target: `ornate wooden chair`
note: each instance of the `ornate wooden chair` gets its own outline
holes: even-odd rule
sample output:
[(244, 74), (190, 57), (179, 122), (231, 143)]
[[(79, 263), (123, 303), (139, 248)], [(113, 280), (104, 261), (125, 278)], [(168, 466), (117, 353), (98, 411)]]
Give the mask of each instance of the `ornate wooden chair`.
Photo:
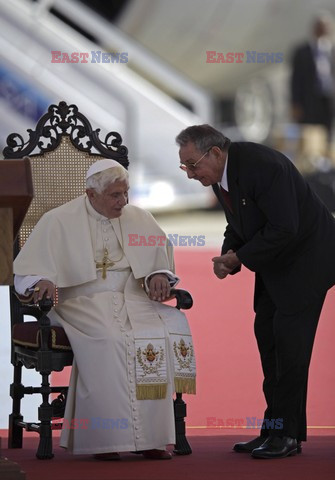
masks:
[[(87, 118), (79, 112), (77, 106), (61, 102), (57, 105), (51, 105), (46, 113), (38, 122), (35, 131), (28, 130), (29, 140), (25, 143), (21, 135), (14, 133), (8, 136), (7, 145), (3, 151), (4, 159), (21, 158), (28, 155), (31, 161), (35, 196), (22, 226), (14, 248), (15, 256), (28, 237), (40, 217), (47, 211), (71, 200), (85, 192), (85, 174), (90, 165), (101, 157), (114, 159), (127, 168), (128, 164), (127, 149), (122, 143), (122, 137), (116, 132), (110, 132), (102, 142), (99, 137), (99, 129), (93, 130)], [(10, 388), (10, 394), (12, 398), (12, 412), (9, 416), (9, 448), (22, 448), (23, 429), (39, 433), (40, 439), (36, 455), (40, 460), (53, 458), (52, 439), (52, 419), (63, 417), (68, 386), (50, 386), (49, 377), (53, 371), (61, 371), (72, 364), (73, 354), (67, 336), (62, 328), (51, 326), (47, 314), (52, 306), (52, 302), (45, 300), (38, 306), (23, 304), (11, 288), (11, 301), (12, 350), (11, 361), (14, 367), (14, 378)], [(192, 452), (185, 435), (185, 426), (186, 406), (180, 393), (174, 401), (176, 426), (176, 437), (175, 454), (188, 454)], [(21, 401), (25, 395), (37, 393), (42, 394), (42, 402), (38, 409), (38, 422), (25, 422), (21, 413)], [(22, 367), (34, 369), (41, 374), (41, 386), (35, 387), (22, 385)], [(192, 298), (189, 293), (182, 290), (176, 290), (177, 308), (189, 309), (192, 305)], [(35, 317), (36, 321), (25, 321), (26, 314)], [(50, 394), (59, 393), (58, 397), (50, 402)], [(56, 428), (61, 428), (62, 423), (58, 423)]]

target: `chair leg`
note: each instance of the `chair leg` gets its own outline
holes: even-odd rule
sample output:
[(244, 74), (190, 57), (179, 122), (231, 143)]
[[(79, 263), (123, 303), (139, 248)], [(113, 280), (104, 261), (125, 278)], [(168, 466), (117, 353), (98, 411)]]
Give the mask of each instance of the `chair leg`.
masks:
[(186, 403), (182, 399), (182, 394), (177, 392), (174, 402), (175, 425), (176, 433), (176, 442), (175, 446), (174, 453), (180, 455), (188, 455), (192, 453), (192, 450), (190, 446), (186, 437), (186, 427), (184, 419), (186, 416)]
[(10, 386), (10, 395), (12, 399), (12, 412), (9, 416), (9, 427), (8, 444), (8, 448), (22, 448), (23, 436), (23, 427), (16, 424), (23, 421), (23, 417), (20, 412), (21, 404), (21, 400), (24, 395), (23, 391), (24, 387), (21, 382), (22, 376), (22, 364), (17, 364), (19, 365), (14, 365), (14, 369), (13, 382)]
[(36, 455), (37, 459), (50, 459), (54, 457), (52, 445), (52, 431), (51, 427), (52, 411), (53, 410), (51, 405), (49, 402), (49, 396), (51, 392), (49, 381), (49, 372), (47, 373), (42, 373), (42, 382), (41, 387), (42, 399), (42, 403), (38, 409), (38, 413), (40, 424), (39, 430), (40, 438), (38, 449)]

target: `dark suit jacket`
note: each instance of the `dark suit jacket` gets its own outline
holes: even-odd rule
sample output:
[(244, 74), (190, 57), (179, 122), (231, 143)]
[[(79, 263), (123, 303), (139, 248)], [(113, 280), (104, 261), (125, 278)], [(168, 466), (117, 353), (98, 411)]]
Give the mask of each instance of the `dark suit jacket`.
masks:
[[(233, 214), (224, 206), (228, 223), (224, 236), (222, 254), (231, 249), (236, 252), (243, 265), (256, 273), (255, 300), (256, 304), (260, 279), (261, 279), (277, 308), (284, 313), (294, 313), (306, 307), (312, 300), (335, 284), (335, 220), (325, 206), (312, 190), (288, 158), (279, 152), (258, 144), (247, 142), (233, 142), (229, 148), (227, 174), (229, 192), (232, 204)], [(223, 203), (217, 186), (213, 186), (219, 199)]]
[(315, 62), (311, 44), (306, 43), (296, 49), (293, 56), (292, 63), (291, 90), (291, 98), (292, 104), (300, 106), (303, 110), (303, 114), (302, 123), (318, 124), (322, 124), (328, 127), (334, 112), (335, 78), (335, 53), (332, 54), (332, 65), (334, 84), (334, 88), (332, 94), (325, 98), (321, 95)]

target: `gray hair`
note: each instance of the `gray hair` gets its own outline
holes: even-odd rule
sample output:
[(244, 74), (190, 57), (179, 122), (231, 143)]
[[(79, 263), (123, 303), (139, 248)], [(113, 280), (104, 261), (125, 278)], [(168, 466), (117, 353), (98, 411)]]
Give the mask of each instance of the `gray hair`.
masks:
[(193, 143), (200, 152), (204, 153), (214, 146), (218, 147), (224, 151), (228, 150), (231, 141), (220, 132), (211, 126), (207, 124), (197, 125), (191, 126), (187, 128), (180, 132), (176, 139), (176, 143), (181, 147), (186, 146), (189, 142)]
[(102, 193), (108, 185), (117, 181), (125, 181), (129, 188), (129, 175), (127, 170), (120, 164), (120, 166), (113, 167), (97, 173), (89, 177), (86, 181), (86, 188), (90, 189), (94, 189), (98, 193)]

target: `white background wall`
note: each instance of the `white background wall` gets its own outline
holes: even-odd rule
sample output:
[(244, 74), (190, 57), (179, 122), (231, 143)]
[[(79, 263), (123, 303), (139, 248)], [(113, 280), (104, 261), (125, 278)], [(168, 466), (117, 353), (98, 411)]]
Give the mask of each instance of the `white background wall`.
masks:
[[(0, 287), (0, 374), (0, 429), (8, 428), (8, 416), (11, 411), (11, 399), (9, 395), (9, 387), (12, 382), (13, 374), (13, 369), (10, 360), (10, 328), (9, 305), (9, 291), (8, 287)], [(23, 402), (21, 411), (28, 421), (37, 421), (37, 408), (41, 401), (41, 395), (35, 395), (33, 396), (26, 396)], [(35, 371), (23, 369), (23, 382), (27, 385), (38, 386), (40, 381), (40, 376)]]

